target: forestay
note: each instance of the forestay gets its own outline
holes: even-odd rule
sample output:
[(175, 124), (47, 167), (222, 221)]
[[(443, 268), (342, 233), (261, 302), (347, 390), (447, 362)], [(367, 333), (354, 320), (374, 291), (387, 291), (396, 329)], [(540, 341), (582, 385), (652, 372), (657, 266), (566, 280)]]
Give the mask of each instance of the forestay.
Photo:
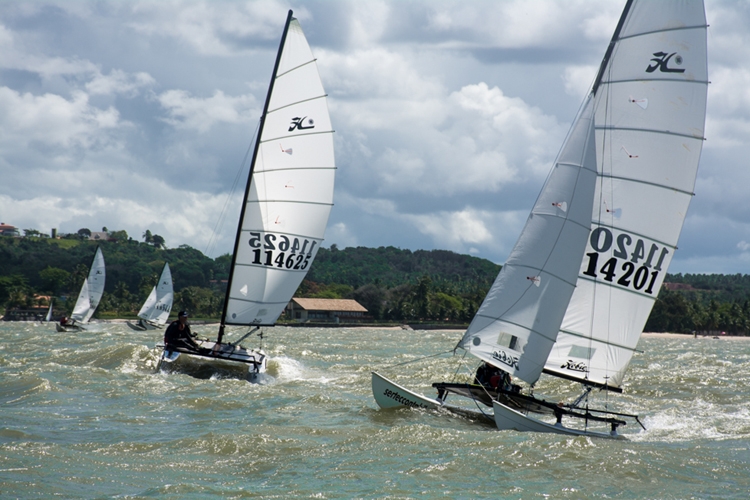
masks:
[(706, 20), (702, 1), (661, 0), (628, 2), (599, 73), (594, 89), (598, 176), (591, 231), (578, 275), (577, 285), (544, 371), (558, 375), (616, 389), (620, 385), (668, 269), (692, 196), (704, 135), (707, 86)]
[(550, 174), (515, 246), (459, 344), (473, 355), (490, 363), (530, 383), (534, 383), (540, 375), (575, 286), (578, 267), (589, 234), (591, 208), (595, 191), (596, 171), (596, 159), (593, 120), (593, 101), (588, 98), (573, 125)]
[(332, 205), (335, 167), (332, 132), (326, 98), (314, 58), (298, 21), (290, 17), (284, 34), (261, 122), (236, 243), (223, 324), (240, 325), (272, 325), (281, 314), (309, 269), (322, 241)]

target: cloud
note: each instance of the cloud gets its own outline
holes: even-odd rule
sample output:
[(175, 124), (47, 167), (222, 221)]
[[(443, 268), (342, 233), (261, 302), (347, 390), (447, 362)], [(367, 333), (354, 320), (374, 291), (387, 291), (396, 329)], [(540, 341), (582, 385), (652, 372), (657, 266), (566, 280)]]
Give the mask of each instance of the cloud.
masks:
[(88, 95), (76, 91), (70, 100), (54, 94), (33, 95), (27, 92), (22, 94), (6, 87), (0, 87), (0, 127), (3, 131), (0, 141), (5, 148), (30, 147), (34, 144), (63, 148), (55, 156), (59, 159), (68, 157), (67, 150), (74, 148), (93, 148), (110, 146), (113, 140), (107, 131), (124, 125), (119, 116), (119, 112), (113, 107), (101, 109), (90, 105)]
[(190, 129), (205, 132), (217, 123), (229, 123), (236, 124), (250, 121), (259, 114), (255, 98), (251, 95), (247, 95), (235, 97), (227, 96), (218, 89), (211, 98), (198, 98), (190, 96), (188, 92), (181, 90), (169, 90), (159, 95), (158, 100), (168, 113), (168, 117), (164, 120), (178, 129)]
[(85, 84), (86, 90), (92, 95), (105, 95), (122, 94), (130, 96), (134, 96), (140, 88), (153, 86), (155, 83), (155, 79), (145, 72), (141, 72), (134, 74), (129, 74), (121, 70), (114, 69), (107, 76), (97, 72), (92, 80)]

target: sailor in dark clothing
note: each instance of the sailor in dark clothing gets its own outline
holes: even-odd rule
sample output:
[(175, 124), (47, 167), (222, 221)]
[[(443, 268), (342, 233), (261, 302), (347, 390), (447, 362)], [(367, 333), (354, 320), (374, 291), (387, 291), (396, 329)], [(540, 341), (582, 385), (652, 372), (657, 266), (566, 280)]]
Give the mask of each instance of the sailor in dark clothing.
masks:
[(474, 381), (475, 384), (478, 384), (495, 389), (501, 389), (508, 390), (511, 384), (511, 378), (509, 374), (488, 363), (484, 362), (477, 370)]
[(178, 314), (178, 320), (172, 322), (165, 332), (164, 338), (164, 342), (167, 349), (174, 348), (184, 348), (203, 353), (210, 352), (210, 350), (199, 346), (194, 340), (189, 326), (187, 320), (188, 315), (186, 311), (180, 311)]

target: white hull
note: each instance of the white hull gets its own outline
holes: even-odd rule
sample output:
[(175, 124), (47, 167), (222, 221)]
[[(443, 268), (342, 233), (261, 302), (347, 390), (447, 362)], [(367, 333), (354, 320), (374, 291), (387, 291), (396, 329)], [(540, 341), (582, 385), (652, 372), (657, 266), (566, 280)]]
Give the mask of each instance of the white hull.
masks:
[(560, 424), (550, 424), (519, 412), (495, 401), (493, 403), (494, 417), (496, 425), (499, 430), (514, 430), (524, 432), (540, 432), (561, 434), (577, 436), (585, 436), (615, 439), (625, 439), (615, 431), (609, 432), (603, 432), (565, 427)]
[(481, 412), (472, 410), (465, 408), (446, 404), (437, 399), (424, 396), (407, 389), (375, 372), (372, 372), (372, 387), (373, 395), (380, 408), (386, 409), (403, 407), (420, 408), (435, 410), (445, 410), (457, 414), (471, 418), (485, 420), (491, 418)]
[(267, 366), (267, 357), (263, 351), (248, 350), (240, 346), (235, 346), (228, 344), (222, 344), (218, 346), (213, 341), (203, 340), (195, 340), (201, 347), (212, 350), (210, 354), (200, 354), (183, 351), (170, 351), (164, 350), (157, 368), (172, 371), (183, 371), (200, 377), (202, 374), (209, 377), (217, 373), (224, 373), (246, 379), (252, 382), (258, 381), (260, 375), (266, 372)]

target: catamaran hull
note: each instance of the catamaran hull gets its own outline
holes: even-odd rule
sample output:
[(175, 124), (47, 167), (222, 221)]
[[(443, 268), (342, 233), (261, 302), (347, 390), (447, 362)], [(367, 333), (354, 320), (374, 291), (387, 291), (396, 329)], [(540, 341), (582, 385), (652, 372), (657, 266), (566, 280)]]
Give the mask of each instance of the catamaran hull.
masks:
[(514, 430), (524, 432), (537, 432), (552, 433), (579, 436), (586, 436), (615, 439), (625, 439), (622, 435), (618, 434), (615, 430), (608, 433), (589, 430), (583, 430), (565, 427), (560, 424), (550, 424), (524, 414), (495, 401), (493, 405), (495, 424), (499, 430)]
[(426, 397), (409, 390), (375, 372), (372, 372), (372, 389), (375, 400), (379, 407), (384, 409), (402, 407), (410, 407), (432, 409), (437, 409), (444, 405), (436, 399)]
[(83, 327), (77, 326), (63, 326), (58, 323), (55, 324), (56, 330), (56, 331), (61, 333), (66, 332), (75, 332), (85, 330)]
[(157, 369), (169, 371), (177, 371), (184, 372), (201, 377), (210, 377), (217, 373), (225, 373), (230, 376), (246, 379), (251, 382), (256, 382), (260, 380), (260, 375), (266, 372), (267, 366), (267, 357), (263, 351), (248, 350), (240, 346), (235, 346), (228, 344), (222, 344), (218, 346), (213, 341), (195, 341), (202, 347), (212, 352), (199, 354), (182, 350), (164, 350), (160, 359)]
[(140, 321), (137, 323), (131, 323), (130, 321), (126, 321), (127, 325), (132, 329), (137, 331), (156, 330), (162, 328), (155, 325), (146, 322)]
[(491, 421), (491, 417), (480, 412), (461, 407), (446, 404), (439, 400), (422, 395), (405, 388), (381, 375), (376, 372), (372, 372), (372, 387), (373, 395), (380, 408), (386, 409), (407, 407), (416, 408), (421, 408), (435, 410), (444, 410), (467, 417), (487, 421)]

